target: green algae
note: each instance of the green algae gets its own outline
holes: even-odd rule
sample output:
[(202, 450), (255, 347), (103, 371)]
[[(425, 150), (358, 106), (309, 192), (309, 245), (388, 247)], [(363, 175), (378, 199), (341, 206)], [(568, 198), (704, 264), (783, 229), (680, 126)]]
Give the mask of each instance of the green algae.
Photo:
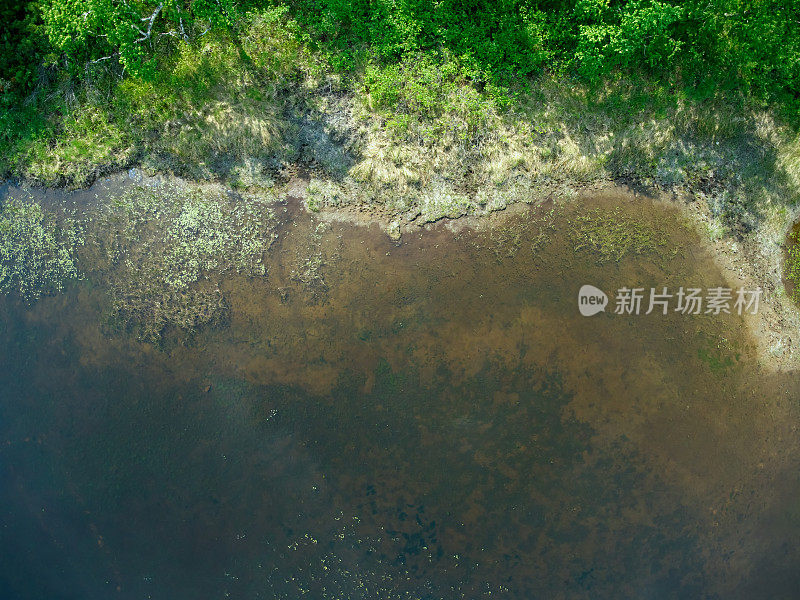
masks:
[(106, 203), (92, 227), (93, 240), (100, 251), (87, 264), (109, 288), (111, 297), (110, 322), (119, 327), (136, 330), (140, 338), (152, 341), (159, 339), (165, 328), (172, 326), (187, 330), (226, 319), (227, 305), (219, 286), (223, 275), (237, 274), (253, 277), (264, 277), (268, 273), (263, 257), (277, 236), (274, 229), (276, 223), (271, 197), (243, 199), (206, 191), (178, 189), (153, 191), (140, 186)]
[(715, 374), (720, 375), (728, 374), (739, 365), (742, 358), (742, 352), (735, 342), (723, 336), (714, 336), (710, 334), (700, 333), (700, 345), (697, 351), (697, 355), (700, 360), (707, 365), (710, 371)]
[(800, 304), (800, 226), (795, 225), (787, 236), (787, 246), (785, 264), (785, 279), (787, 283), (787, 290), (792, 300), (796, 303)]
[(654, 225), (625, 214), (618, 207), (607, 211), (595, 209), (573, 216), (570, 222), (570, 235), (575, 251), (589, 251), (595, 254), (599, 264), (618, 262), (626, 256), (651, 254), (665, 250), (669, 245), (669, 238)]
[(78, 271), (74, 259), (75, 247), (83, 243), (81, 234), (74, 221), (69, 219), (59, 220), (53, 212), (46, 210), (37, 202), (11, 199), (0, 205), (0, 292), (6, 293), (17, 292), (25, 301), (32, 302), (43, 296), (61, 292), (67, 282), (78, 278)]

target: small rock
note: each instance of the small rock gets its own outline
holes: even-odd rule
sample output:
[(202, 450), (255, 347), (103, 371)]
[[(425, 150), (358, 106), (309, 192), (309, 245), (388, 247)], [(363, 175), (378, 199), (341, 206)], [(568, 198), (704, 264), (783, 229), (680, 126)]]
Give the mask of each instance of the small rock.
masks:
[(387, 228), (387, 233), (392, 240), (396, 241), (400, 239), (401, 237), (400, 225), (399, 221), (394, 221), (390, 222)]

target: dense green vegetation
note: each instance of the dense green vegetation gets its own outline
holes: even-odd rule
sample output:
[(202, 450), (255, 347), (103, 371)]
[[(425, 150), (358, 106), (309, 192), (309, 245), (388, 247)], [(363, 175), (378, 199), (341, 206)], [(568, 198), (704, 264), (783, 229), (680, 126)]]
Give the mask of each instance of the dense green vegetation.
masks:
[[(4, 33), (0, 75), (14, 92), (24, 92), (36, 84), (38, 67), (56, 65), (79, 77), (89, 65), (111, 59), (136, 76), (149, 76), (183, 43), (194, 43), (207, 32), (221, 33), (240, 44), (254, 15), (282, 15), (295, 21), (294, 33), (313, 50), (318, 50), (332, 69), (347, 72), (362, 68), (368, 63), (394, 67), (399, 60), (419, 54), (446, 65), (449, 70), (503, 96), (508, 85), (547, 69), (575, 73), (592, 81), (617, 69), (632, 69), (681, 79), (685, 82), (738, 87), (761, 98), (796, 101), (800, 92), (800, 7), (790, 0), (690, 0), (686, 2), (649, 0), (518, 0), (457, 2), (305, 0), (270, 2), (254, 0), (124, 1), (33, 0), (6, 4), (1, 13), (8, 30)], [(398, 72), (392, 67), (384, 75), (390, 79)]]
[(797, 199), (800, 176), (800, 145), (797, 134), (800, 83), (800, 5), (790, 0), (572, 0), (441, 1), (247, 0), (34, 0), (2, 5), (3, 25), (0, 53), (0, 173), (49, 184), (85, 185), (102, 173), (136, 164), (200, 179), (223, 179), (232, 185), (268, 187), (287, 178), (287, 167), (302, 162), (318, 176), (313, 208), (350, 203), (378, 203), (409, 220), (478, 214), (527, 198), (543, 188), (611, 178), (664, 187), (685, 187), (703, 196), (723, 229), (744, 236), (764, 218), (764, 203)]

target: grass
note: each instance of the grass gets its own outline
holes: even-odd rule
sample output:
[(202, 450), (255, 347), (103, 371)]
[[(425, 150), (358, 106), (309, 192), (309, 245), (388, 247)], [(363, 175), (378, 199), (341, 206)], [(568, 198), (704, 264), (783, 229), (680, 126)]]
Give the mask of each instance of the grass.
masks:
[[(439, 82), (439, 96), (416, 98), (417, 89), (398, 86), (393, 106), (371, 100), (371, 93), (355, 94), (344, 109), (341, 102), (322, 107), (322, 120), (338, 114), (351, 115), (349, 127), (356, 161), (349, 174), (364, 190), (362, 197), (392, 203), (392, 198), (403, 197), (404, 210), (431, 220), (451, 215), (484, 213), (517, 202), (526, 202), (560, 186), (580, 186), (599, 180), (619, 180), (644, 188), (683, 191), (706, 203), (724, 227), (725, 235), (746, 235), (763, 221), (764, 205), (797, 201), (800, 164), (797, 136), (791, 128), (779, 124), (772, 114), (732, 94), (719, 94), (701, 102), (663, 84), (621, 77), (594, 87), (566, 79), (544, 76), (533, 82), (511, 107), (502, 109), (491, 103), (458, 103), (451, 99), (471, 90), (454, 79), (448, 86)], [(346, 181), (337, 182), (343, 190), (355, 186)], [(402, 79), (403, 69), (392, 71), (392, 77)]]
[(284, 8), (250, 13), (235, 40), (213, 32), (191, 45), (179, 41), (151, 80), (129, 76), (120, 80), (110, 61), (93, 67), (80, 84), (55, 72), (27, 101), (1, 116), (7, 127), (0, 139), (0, 171), (44, 184), (86, 185), (100, 174), (133, 165), (201, 180), (221, 180), (234, 187), (268, 189), (287, 180), (291, 166), (301, 162), (313, 172), (307, 206), (313, 211), (350, 204), (378, 205), (400, 222), (423, 222), (491, 212), (517, 202), (529, 202), (554, 190), (579, 187), (600, 180), (617, 180), (645, 188), (684, 191), (708, 205), (720, 234), (743, 236), (761, 226), (770, 205), (793, 204), (800, 195), (800, 137), (768, 110), (731, 91), (697, 96), (672, 83), (616, 74), (595, 85), (545, 73), (499, 96), (452, 55), (411, 54), (395, 65), (364, 59), (344, 75), (329, 66), (330, 57), (317, 50)]

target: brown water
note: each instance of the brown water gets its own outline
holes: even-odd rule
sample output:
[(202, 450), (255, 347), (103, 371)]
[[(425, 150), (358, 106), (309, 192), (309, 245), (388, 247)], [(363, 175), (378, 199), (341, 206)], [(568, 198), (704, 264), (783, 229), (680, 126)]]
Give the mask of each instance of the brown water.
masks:
[[(613, 309), (586, 319), (577, 310), (577, 290), (587, 282), (611, 294), (620, 287), (724, 286), (725, 281), (694, 234), (670, 208), (620, 194), (577, 199), (573, 207), (559, 208), (549, 228), (549, 206), (495, 218), (492, 229), (454, 232), (440, 225), (395, 244), (377, 229), (324, 223), (289, 204), (277, 210), (286, 220), (270, 253), (267, 279), (229, 278), (222, 284), (230, 309), (230, 324), (191, 335), (171, 331), (159, 348), (105, 329), (106, 295), (87, 281), (29, 308), (7, 299), (0, 306), (0, 586), (10, 598), (627, 598), (800, 598), (800, 451), (797, 434), (800, 377), (760, 373), (743, 319), (735, 315), (614, 315)], [(576, 211), (615, 206), (656, 226), (670, 242), (662, 251), (600, 265), (590, 252), (575, 252), (567, 231)]]

